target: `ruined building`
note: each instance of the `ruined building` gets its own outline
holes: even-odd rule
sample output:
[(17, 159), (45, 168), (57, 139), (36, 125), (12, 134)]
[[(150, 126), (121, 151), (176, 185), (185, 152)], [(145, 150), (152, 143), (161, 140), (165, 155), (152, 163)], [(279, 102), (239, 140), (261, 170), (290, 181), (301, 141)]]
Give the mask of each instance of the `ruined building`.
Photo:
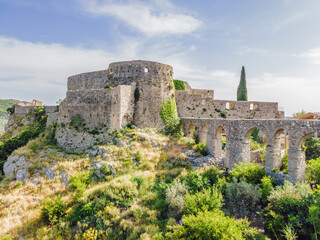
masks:
[(155, 62), (140, 61), (112, 62), (106, 70), (79, 74), (68, 78), (68, 87), (66, 97), (60, 105), (59, 112), (48, 114), (48, 125), (57, 120), (57, 127), (56, 136), (58, 144), (68, 150), (81, 150), (91, 146), (96, 143), (106, 142), (110, 139), (109, 130), (116, 129), (131, 123), (139, 127), (155, 127), (161, 129), (165, 128), (160, 116), (160, 108), (169, 98), (176, 102), (178, 113), (182, 121), (184, 131), (186, 135), (198, 135), (201, 141), (207, 143), (208, 152), (218, 159), (222, 155), (221, 138), (222, 133), (226, 135), (226, 149), (224, 155), (224, 166), (231, 168), (235, 163), (250, 161), (250, 135), (256, 129), (261, 130), (266, 137), (267, 144), (266, 155), (266, 169), (268, 173), (274, 168), (278, 168), (281, 163), (281, 147), (280, 140), (283, 135), (289, 136), (288, 163), (288, 176), (292, 182), (304, 180), (305, 159), (302, 147), (307, 136), (320, 130), (320, 121), (308, 120), (284, 120), (284, 112), (280, 111), (276, 102), (237, 101), (221, 100), (214, 99), (214, 91), (205, 89), (193, 89), (184, 81), (184, 91), (175, 90), (173, 82), (173, 70), (171, 66)]

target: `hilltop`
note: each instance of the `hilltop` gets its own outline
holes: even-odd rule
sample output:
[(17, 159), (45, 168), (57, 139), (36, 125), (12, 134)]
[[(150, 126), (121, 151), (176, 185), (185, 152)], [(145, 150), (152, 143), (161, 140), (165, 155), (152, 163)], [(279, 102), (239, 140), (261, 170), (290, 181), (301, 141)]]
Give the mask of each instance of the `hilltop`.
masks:
[(8, 118), (8, 116), (7, 109), (13, 105), (13, 104), (17, 102), (17, 100), (9, 99), (0, 99), (0, 135), (4, 133), (4, 127), (7, 122)]

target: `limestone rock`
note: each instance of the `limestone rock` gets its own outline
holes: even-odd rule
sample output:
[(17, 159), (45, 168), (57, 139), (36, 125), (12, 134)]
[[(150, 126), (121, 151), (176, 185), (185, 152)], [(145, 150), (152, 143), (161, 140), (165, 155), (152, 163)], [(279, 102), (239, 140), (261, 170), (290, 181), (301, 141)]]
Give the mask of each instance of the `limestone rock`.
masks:
[(47, 178), (52, 179), (54, 179), (55, 175), (55, 171), (51, 168), (43, 167), (42, 169), (47, 177)]
[(19, 169), (17, 172), (16, 176), (16, 180), (19, 181), (26, 181), (28, 180), (27, 175), (27, 169)]
[(67, 186), (69, 186), (69, 178), (67, 173), (65, 172), (67, 171), (61, 171), (60, 174), (60, 181), (66, 185)]
[(95, 161), (92, 167), (93, 177), (95, 181), (100, 181), (98, 180), (104, 178), (108, 175), (112, 175), (114, 178), (116, 175), (116, 170), (113, 165), (114, 164), (105, 161), (99, 162)]
[(24, 156), (14, 155), (12, 156), (10, 156), (4, 164), (3, 169), (6, 178), (7, 177), (15, 177), (19, 170), (22, 169), (26, 169), (31, 166), (32, 166), (32, 163), (28, 162), (25, 161), (25, 157)]

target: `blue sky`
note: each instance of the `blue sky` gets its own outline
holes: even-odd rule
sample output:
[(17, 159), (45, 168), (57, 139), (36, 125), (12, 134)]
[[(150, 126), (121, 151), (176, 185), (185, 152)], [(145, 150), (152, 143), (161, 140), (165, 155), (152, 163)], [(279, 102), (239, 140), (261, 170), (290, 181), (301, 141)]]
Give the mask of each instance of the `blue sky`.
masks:
[(188, 81), (193, 88), (209, 88), (215, 90), (215, 98), (235, 100), (242, 64), (246, 67), (248, 93), (249, 100), (258, 101), (277, 101), (288, 116), (302, 109), (309, 111), (320, 111), (320, 0), (303, 1), (299, 0), (204, 0), (200, 1), (164, 0), (126, 0), (0, 0), (0, 98), (12, 98), (24, 100), (40, 99), (47, 104), (53, 104), (65, 96), (67, 77), (74, 74), (108, 68), (109, 63), (116, 61), (139, 59), (153, 60), (174, 66), (174, 78)]

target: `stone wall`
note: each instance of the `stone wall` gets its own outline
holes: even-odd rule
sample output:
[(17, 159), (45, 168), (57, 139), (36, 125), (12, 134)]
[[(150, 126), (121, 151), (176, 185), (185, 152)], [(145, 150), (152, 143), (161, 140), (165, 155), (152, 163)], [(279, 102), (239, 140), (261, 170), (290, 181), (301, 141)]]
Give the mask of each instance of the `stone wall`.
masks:
[(97, 71), (85, 73), (80, 74), (69, 77), (67, 87), (68, 87), (68, 91), (82, 90), (99, 89), (103, 89), (106, 85), (107, 76), (108, 72), (107, 70), (100, 70), (102, 71)]
[(226, 118), (227, 119), (284, 119), (284, 112), (278, 110), (278, 103), (274, 102), (265, 102), (243, 101), (217, 100), (213, 100), (213, 93), (205, 95), (202, 90), (202, 93), (197, 91), (190, 93), (190, 91), (176, 91), (176, 99), (178, 111), (181, 117), (207, 118), (222, 119)]

